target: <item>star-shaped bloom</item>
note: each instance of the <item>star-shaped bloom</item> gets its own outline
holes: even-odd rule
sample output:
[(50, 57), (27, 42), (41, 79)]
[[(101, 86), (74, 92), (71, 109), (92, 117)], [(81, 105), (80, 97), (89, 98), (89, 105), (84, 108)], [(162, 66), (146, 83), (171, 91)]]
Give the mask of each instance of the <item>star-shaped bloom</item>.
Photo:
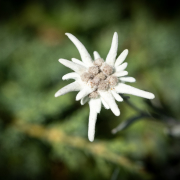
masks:
[(115, 32), (113, 37), (111, 46), (108, 54), (105, 61), (102, 59), (98, 53), (99, 52), (94, 51), (94, 61), (84, 46), (76, 37), (69, 33), (65, 33), (73, 43), (74, 43), (78, 50), (80, 54), (82, 61), (81, 61), (72, 57), (72, 61), (67, 60), (63, 59), (59, 59), (59, 62), (74, 71), (63, 76), (62, 78), (63, 80), (74, 79), (75, 81), (59, 90), (54, 96), (57, 97), (65, 94), (72, 91), (79, 91), (76, 97), (76, 101), (80, 100), (82, 106), (87, 102), (89, 103), (90, 111), (89, 120), (88, 137), (90, 141), (94, 141), (95, 127), (97, 118), (97, 114), (100, 113), (102, 105), (107, 109), (111, 109), (111, 110), (116, 116), (120, 116), (120, 111), (116, 103), (116, 101), (120, 102), (124, 101), (120, 94), (129, 94), (149, 99), (153, 99), (155, 97), (152, 93), (141, 90), (125, 84), (125, 82), (135, 82), (136, 80), (132, 77), (127, 77), (128, 72), (125, 70), (127, 66), (127, 62), (123, 63), (128, 53), (127, 49), (122, 52), (116, 60), (118, 45), (118, 34)]

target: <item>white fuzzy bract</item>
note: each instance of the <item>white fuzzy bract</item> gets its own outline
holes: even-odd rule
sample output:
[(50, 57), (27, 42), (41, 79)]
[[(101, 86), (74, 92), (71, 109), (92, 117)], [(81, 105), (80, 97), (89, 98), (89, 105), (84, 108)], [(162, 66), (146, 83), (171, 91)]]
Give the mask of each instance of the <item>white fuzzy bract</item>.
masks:
[(95, 126), (97, 118), (97, 114), (100, 113), (102, 104), (106, 109), (110, 109), (116, 116), (120, 116), (120, 111), (115, 101), (122, 102), (123, 98), (119, 94), (130, 94), (141, 97), (149, 99), (153, 99), (155, 97), (152, 93), (135, 88), (131, 86), (125, 84), (125, 82), (136, 82), (135, 78), (131, 77), (127, 77), (128, 72), (125, 70), (128, 64), (127, 63), (123, 63), (129, 53), (127, 49), (122, 52), (116, 60), (118, 45), (118, 34), (115, 32), (113, 37), (111, 46), (108, 54), (105, 61), (101, 58), (98, 52), (94, 51), (94, 61), (84, 46), (76, 37), (69, 33), (65, 33), (73, 43), (74, 43), (78, 50), (80, 54), (82, 61), (74, 58), (70, 61), (63, 59), (59, 59), (59, 62), (74, 71), (63, 76), (62, 78), (63, 80), (74, 79), (75, 81), (59, 90), (54, 96), (57, 97), (65, 94), (72, 91), (79, 91), (76, 97), (76, 101), (80, 100), (82, 106), (87, 102), (89, 103), (90, 111), (89, 120), (88, 137), (91, 142), (94, 140), (95, 130)]

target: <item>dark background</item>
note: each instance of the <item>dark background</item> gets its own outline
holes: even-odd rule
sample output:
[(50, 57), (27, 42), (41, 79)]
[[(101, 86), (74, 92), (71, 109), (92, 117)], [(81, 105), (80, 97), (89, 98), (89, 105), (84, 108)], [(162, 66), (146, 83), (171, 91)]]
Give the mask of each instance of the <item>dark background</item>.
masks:
[[(128, 0), (124, 1), (96, 0), (72, 0), (68, 1), (52, 0), (0, 0), (0, 7), (0, 178), (7, 180), (25, 180), (54, 179), (73, 180), (77, 179), (128, 180), (132, 179), (173, 180), (180, 179), (180, 85), (180, 1), (166, 0)], [(130, 102), (143, 111), (140, 112), (130, 106), (126, 102), (118, 103), (121, 113), (120, 117), (116, 117), (109, 111), (102, 109), (97, 121), (95, 142), (90, 143), (87, 138), (89, 109), (88, 105), (82, 106), (75, 99), (75, 93), (71, 93), (55, 99), (54, 95), (57, 90), (72, 81), (62, 81), (62, 76), (72, 70), (63, 66), (58, 62), (59, 58), (69, 59), (73, 58), (80, 58), (77, 50), (70, 40), (65, 36), (65, 31), (74, 34), (85, 46), (91, 55), (96, 49), (104, 59), (109, 50), (114, 32), (118, 32), (119, 38), (118, 54), (125, 49), (129, 49), (129, 54), (127, 58), (129, 75), (134, 77), (138, 80), (132, 86), (155, 93), (156, 98), (150, 102), (138, 97), (130, 96)], [(135, 123), (128, 123), (129, 127), (115, 134), (110, 133), (112, 129), (129, 120)], [(149, 115), (141, 115), (144, 113)]]

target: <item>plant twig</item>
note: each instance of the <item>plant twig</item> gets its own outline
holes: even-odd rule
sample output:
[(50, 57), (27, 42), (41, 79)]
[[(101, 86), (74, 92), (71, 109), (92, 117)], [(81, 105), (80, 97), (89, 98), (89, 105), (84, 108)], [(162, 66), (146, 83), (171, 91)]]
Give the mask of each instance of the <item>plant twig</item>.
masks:
[(144, 172), (142, 168), (142, 167), (123, 156), (121, 156), (118, 154), (109, 151), (105, 142), (101, 141), (98, 141), (98, 143), (91, 143), (81, 137), (70, 136), (63, 132), (63, 130), (54, 128), (43, 127), (42, 125), (26, 124), (16, 124), (17, 129), (22, 132), (32, 137), (38, 138), (39, 139), (48, 141), (49, 143), (53, 143), (64, 144), (68, 146), (76, 148), (88, 152), (94, 156), (98, 156), (110, 162), (114, 163), (123, 167), (129, 170), (129, 171), (138, 173), (145, 177), (149, 175)]

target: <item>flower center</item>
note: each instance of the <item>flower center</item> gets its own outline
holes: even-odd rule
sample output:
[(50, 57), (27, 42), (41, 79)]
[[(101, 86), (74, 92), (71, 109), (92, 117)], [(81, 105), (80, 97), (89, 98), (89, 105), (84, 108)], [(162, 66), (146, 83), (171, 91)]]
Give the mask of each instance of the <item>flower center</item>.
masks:
[(116, 86), (118, 82), (118, 78), (115, 76), (113, 76), (114, 71), (113, 67), (104, 62), (105, 61), (101, 58), (94, 60), (94, 66), (89, 67), (88, 72), (86, 72), (81, 75), (81, 79), (82, 81), (90, 84), (92, 89), (93, 87), (95, 90), (91, 93), (89, 94), (89, 98), (93, 98), (94, 99), (99, 97), (99, 95), (98, 90), (103, 91), (108, 91), (110, 87), (111, 88), (112, 88)]

